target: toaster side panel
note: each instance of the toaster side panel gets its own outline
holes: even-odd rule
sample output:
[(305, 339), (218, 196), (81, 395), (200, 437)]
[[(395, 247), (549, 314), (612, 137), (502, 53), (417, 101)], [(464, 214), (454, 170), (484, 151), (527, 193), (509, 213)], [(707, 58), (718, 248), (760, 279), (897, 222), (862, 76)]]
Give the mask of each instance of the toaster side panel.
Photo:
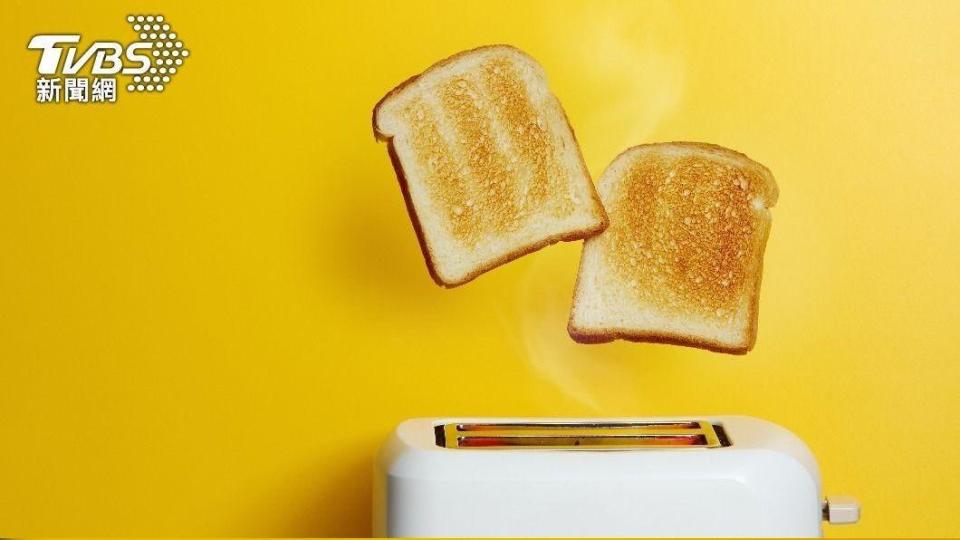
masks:
[(392, 536), (448, 537), (567, 536), (820, 536), (820, 484), (816, 464), (803, 443), (786, 430), (768, 422), (744, 417), (717, 417), (713, 420), (723, 424), (733, 443), (732, 447), (655, 450), (561, 450), (539, 449), (458, 450), (438, 447), (432, 439), (432, 421), (425, 419), (404, 423), (384, 446), (379, 459), (375, 490), (374, 533)]
[(398, 469), (384, 475), (384, 532), (391, 536), (816, 536), (821, 533), (817, 487), (801, 465), (773, 451), (738, 452), (695, 450), (670, 452), (545, 452), (501, 451), (474, 453), (470, 459), (447, 460), (446, 456), (466, 454), (456, 451), (404, 456)]

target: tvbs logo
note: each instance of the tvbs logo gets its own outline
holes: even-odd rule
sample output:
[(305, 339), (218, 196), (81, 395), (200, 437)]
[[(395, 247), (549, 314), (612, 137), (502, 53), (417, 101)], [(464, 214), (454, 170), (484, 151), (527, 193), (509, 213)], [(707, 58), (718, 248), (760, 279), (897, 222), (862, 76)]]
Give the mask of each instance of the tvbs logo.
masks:
[[(125, 19), (140, 39), (126, 44), (113, 41), (96, 41), (85, 47), (80, 46), (81, 34), (40, 34), (33, 37), (27, 45), (28, 49), (41, 51), (37, 69), (39, 77), (36, 82), (36, 101), (40, 103), (115, 103), (117, 99), (117, 76), (124, 77), (126, 90), (130, 92), (164, 92), (190, 53), (171, 26), (162, 15), (130, 15)], [(76, 75), (87, 72), (91, 77)]]

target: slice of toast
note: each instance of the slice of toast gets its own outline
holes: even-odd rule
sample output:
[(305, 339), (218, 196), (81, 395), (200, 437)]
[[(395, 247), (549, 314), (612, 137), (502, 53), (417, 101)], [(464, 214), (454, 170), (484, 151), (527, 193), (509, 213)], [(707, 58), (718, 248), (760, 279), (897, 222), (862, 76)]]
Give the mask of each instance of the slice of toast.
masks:
[(374, 108), (373, 125), (377, 139), (389, 141), (389, 152), (431, 275), (439, 284), (449, 287), (460, 285), (497, 266), (557, 241), (582, 239), (606, 228), (607, 219), (561, 105), (549, 90), (543, 69), (528, 55), (510, 46), (489, 46), (463, 52), (442, 61), (388, 93)]
[(770, 210), (778, 199), (778, 189), (770, 170), (742, 154), (716, 145), (677, 142), (636, 146), (617, 156), (598, 181), (598, 190), (610, 219), (610, 227), (584, 244), (568, 331), (577, 342), (592, 343), (621, 339), (679, 344), (736, 354), (747, 353), (755, 344), (763, 255), (771, 223)]

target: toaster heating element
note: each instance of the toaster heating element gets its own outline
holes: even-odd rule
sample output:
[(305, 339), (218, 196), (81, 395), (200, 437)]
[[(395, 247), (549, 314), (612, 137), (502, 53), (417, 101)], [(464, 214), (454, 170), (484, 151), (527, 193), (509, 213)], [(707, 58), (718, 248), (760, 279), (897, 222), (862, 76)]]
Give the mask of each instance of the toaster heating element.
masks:
[(715, 448), (729, 445), (722, 427), (702, 420), (667, 422), (639, 422), (623, 421), (601, 422), (548, 422), (452, 423), (441, 424), (434, 427), (437, 446), (448, 448), (489, 449), (502, 448), (609, 449), (631, 449), (653, 447), (682, 448), (686, 447)]
[(817, 462), (805, 444), (789, 431), (773, 423), (743, 416), (697, 416), (676, 418), (543, 419), (508, 418), (422, 418), (401, 422), (380, 452), (375, 476), (373, 524), (375, 536), (432, 537), (521, 537), (758, 536), (773, 537), (822, 535), (821, 522), (848, 523), (859, 520), (859, 505), (850, 498), (823, 498)]

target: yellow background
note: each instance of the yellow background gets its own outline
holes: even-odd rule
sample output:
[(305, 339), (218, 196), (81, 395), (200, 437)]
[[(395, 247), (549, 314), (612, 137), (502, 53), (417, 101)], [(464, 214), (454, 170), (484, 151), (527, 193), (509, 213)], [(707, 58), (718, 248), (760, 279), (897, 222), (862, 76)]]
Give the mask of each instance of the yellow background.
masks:
[[(53, 2), (6, 2), (0, 29), (0, 535), (368, 535), (371, 462), (376, 446), (397, 421), (417, 415), (633, 415), (736, 413), (766, 417), (792, 429), (811, 445), (822, 468), (825, 492), (855, 494), (865, 509), (859, 526), (825, 529), (829, 535), (960, 535), (960, 359), (957, 354), (960, 115), (960, 3), (503, 3)], [(439, 59), (463, 49), (502, 41), (527, 50), (544, 65), (578, 135), (593, 176), (630, 144), (681, 139), (718, 143), (743, 151), (772, 168), (782, 190), (767, 251), (757, 349), (742, 359), (671, 346), (628, 344), (577, 346), (564, 333), (580, 248), (576, 243), (551, 246), (451, 291), (438, 288), (428, 277), (384, 146), (373, 141), (371, 107), (388, 89)], [(117, 105), (37, 105), (33, 88), (39, 55), (25, 47), (32, 34), (79, 31), (86, 39), (131, 39), (126, 13), (164, 13), (193, 54), (162, 96), (120, 93)]]

